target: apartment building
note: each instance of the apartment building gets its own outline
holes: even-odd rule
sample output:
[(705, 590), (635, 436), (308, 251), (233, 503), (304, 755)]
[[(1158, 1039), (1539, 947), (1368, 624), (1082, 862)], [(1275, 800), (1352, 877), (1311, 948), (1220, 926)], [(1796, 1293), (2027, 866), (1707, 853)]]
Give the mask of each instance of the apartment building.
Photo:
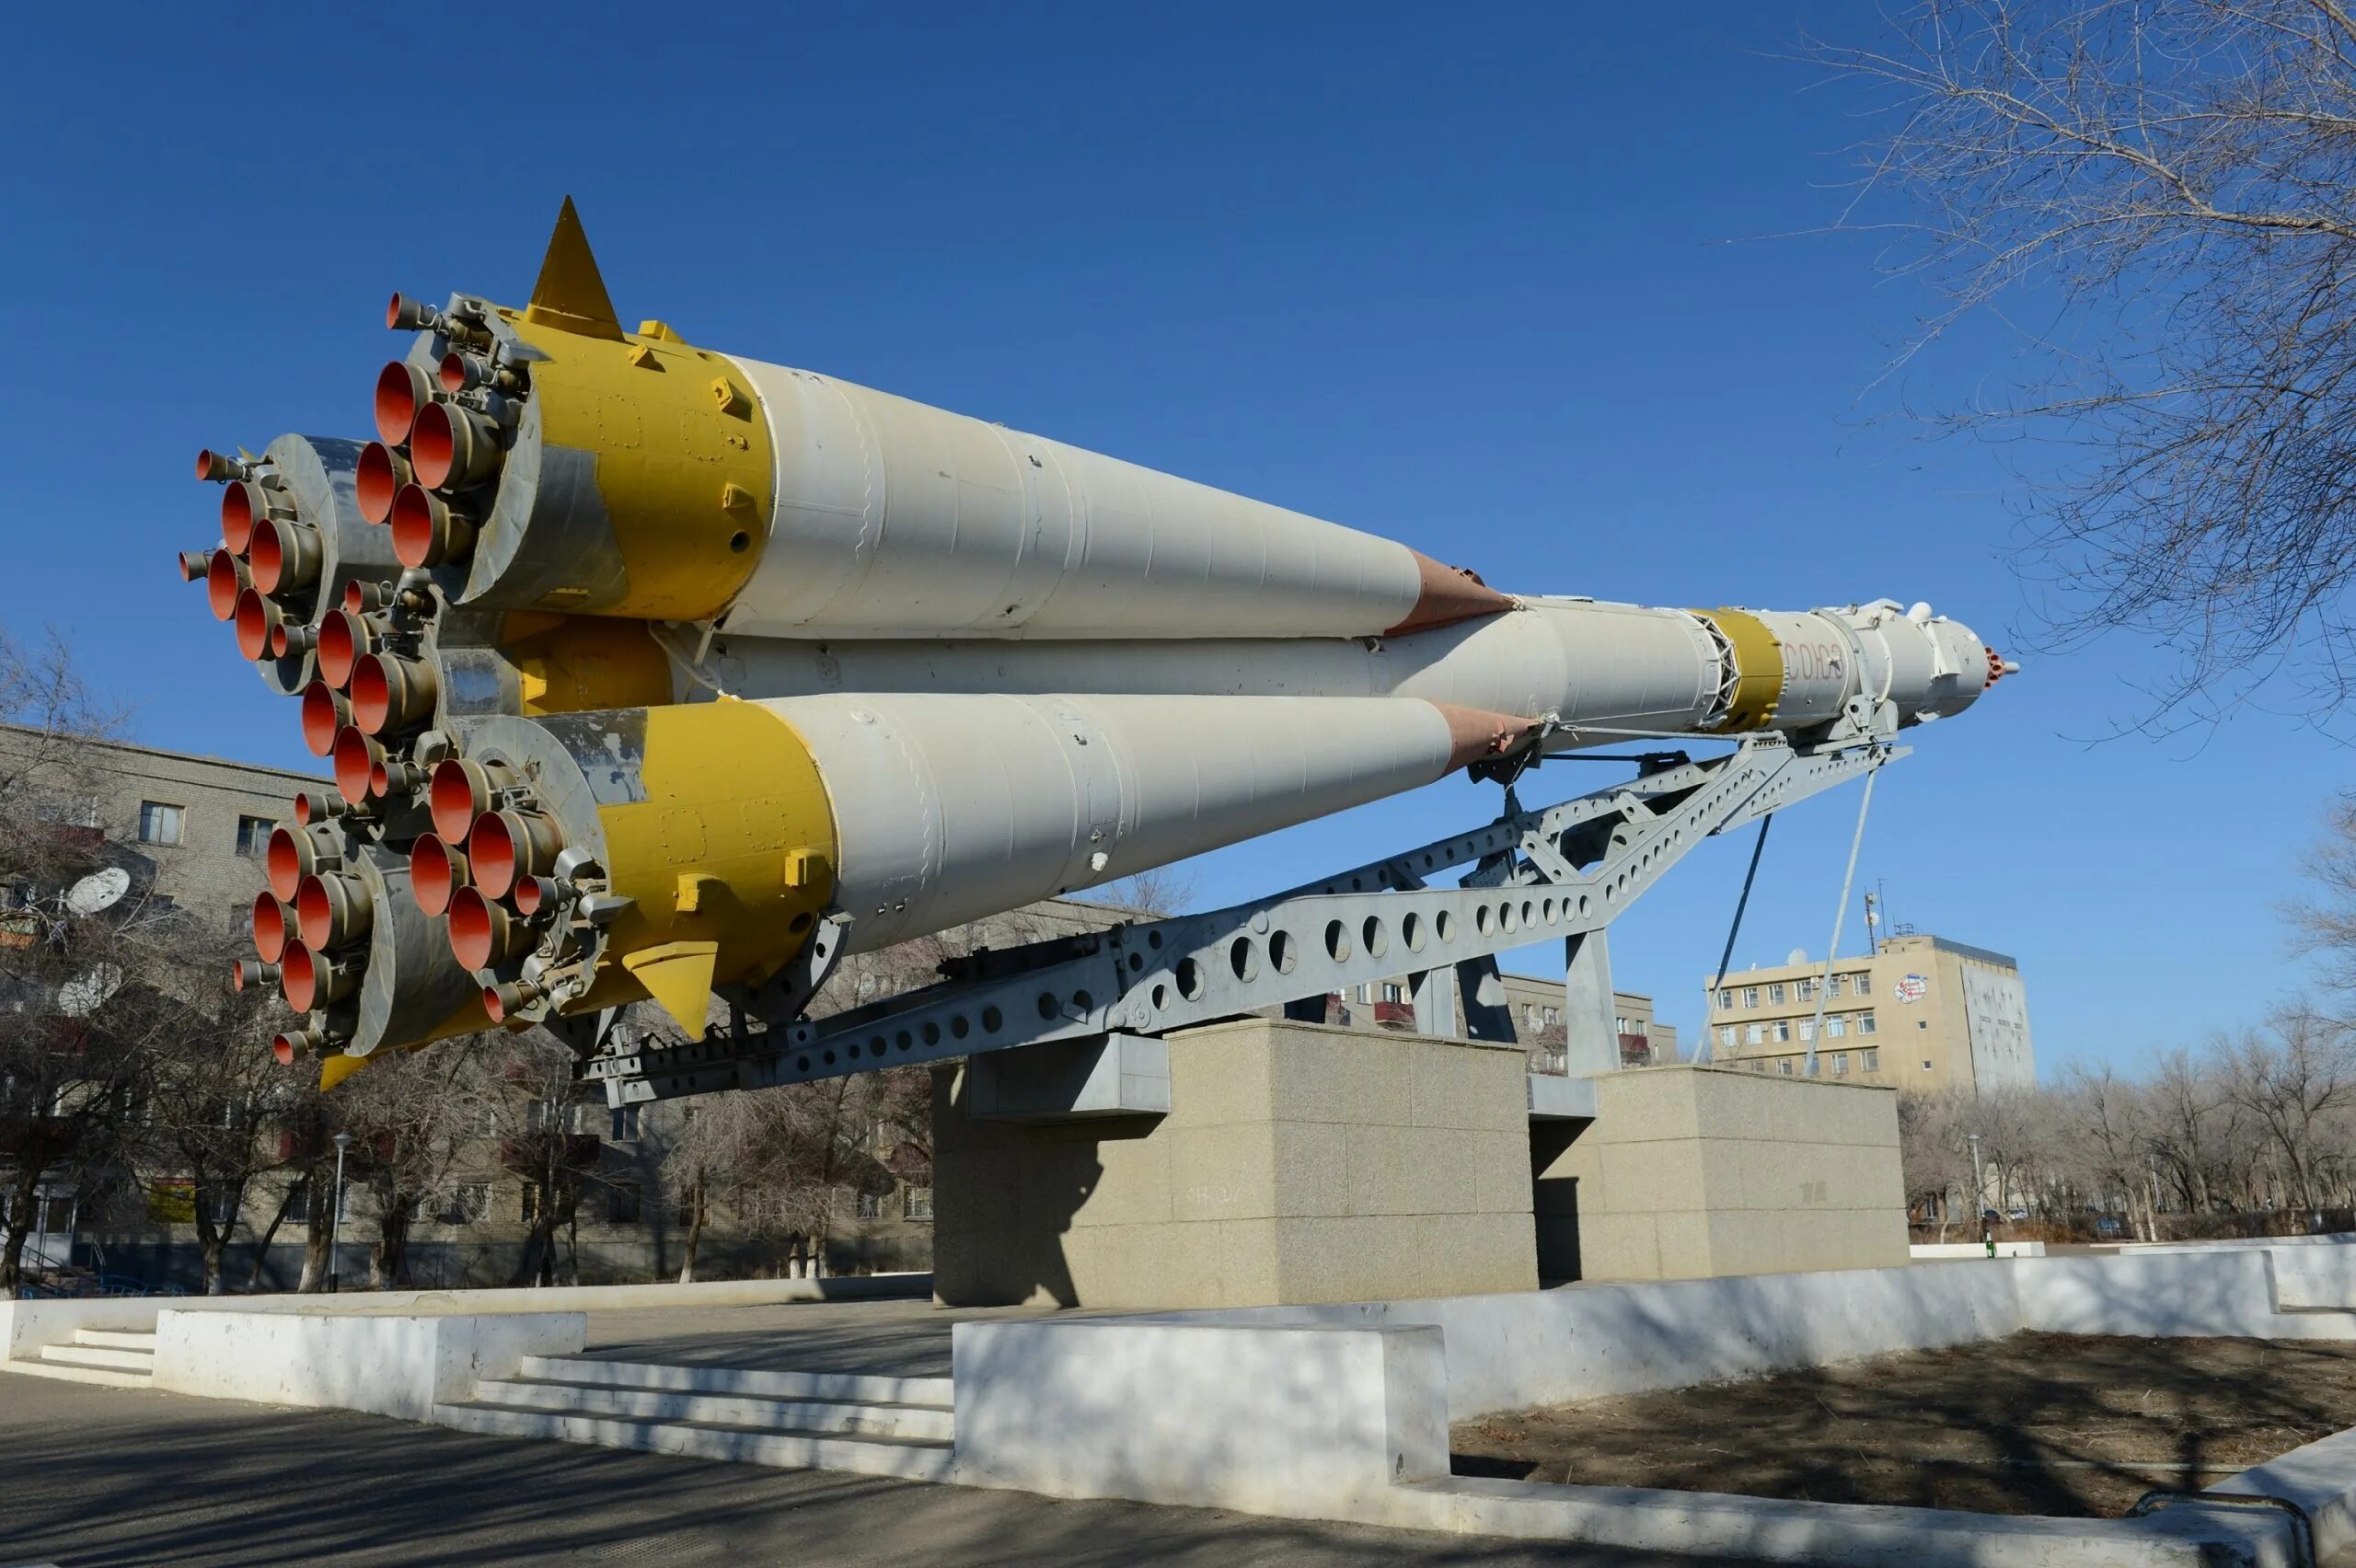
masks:
[(1801, 1074), (1812, 1043), (1820, 1076), (1919, 1090), (2024, 1089), (2035, 1081), (2034, 1054), (2024, 985), (2015, 959), (1934, 935), (1888, 937), (1873, 954), (1840, 958), (1828, 966), (1797, 954), (1787, 963), (1728, 973), (1708, 997), (1709, 1043), (1715, 1063), (1788, 1076)]

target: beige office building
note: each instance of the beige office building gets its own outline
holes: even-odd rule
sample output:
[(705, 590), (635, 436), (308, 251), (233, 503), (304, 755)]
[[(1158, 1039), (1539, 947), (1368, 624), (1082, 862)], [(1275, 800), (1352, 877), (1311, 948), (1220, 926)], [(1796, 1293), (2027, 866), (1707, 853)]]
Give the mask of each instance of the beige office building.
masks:
[(1820, 1077), (1917, 1090), (2027, 1088), (2035, 1079), (2034, 1057), (2023, 981), (2014, 958), (1928, 934), (1887, 938), (1874, 955), (1844, 957), (1831, 963), (1829, 977), (1820, 960), (1728, 973), (1709, 999), (1708, 1049), (1715, 1065), (1789, 1076), (1802, 1074), (1813, 1034)]

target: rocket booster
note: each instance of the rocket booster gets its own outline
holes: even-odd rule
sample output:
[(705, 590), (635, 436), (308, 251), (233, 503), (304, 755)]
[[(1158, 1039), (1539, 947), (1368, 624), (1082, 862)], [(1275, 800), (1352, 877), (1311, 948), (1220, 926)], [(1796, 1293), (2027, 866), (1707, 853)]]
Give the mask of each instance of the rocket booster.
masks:
[(376, 379), (373, 444), (285, 436), (259, 457), (203, 455), (198, 472), (222, 485), (221, 544), (180, 559), (268, 683), (298, 699), (305, 741), (334, 766), (335, 794), (307, 796), (274, 840), (242, 984), (273, 983), (301, 1016), (281, 1050), (365, 1052), (652, 999), (696, 1032), (715, 988), (772, 986), (826, 918), (865, 951), (1413, 790), (1459, 768), (1635, 737), (1786, 733), (1802, 742), (1870, 736), (1963, 712), (2009, 666), (1957, 621), (1888, 601), (1804, 611), (1657, 607), (1507, 593), (1383, 537), (826, 376), (695, 346), (659, 321), (622, 329), (568, 203), (526, 307), (459, 294), (440, 310), (395, 295), (387, 322), (415, 336)]
[(421, 328), (409, 359), (386, 366), (377, 397), (382, 470), (410, 474), (387, 504), (403, 563), (433, 570), (455, 605), (711, 623), (738, 633), (809, 637), (977, 636), (1147, 638), (1360, 636), (1408, 631), (1510, 607), (1507, 596), (1393, 541), (1137, 466), (821, 375), (693, 347), (660, 321), (623, 333), (578, 228), (567, 215), (525, 310), (461, 296), (441, 312), (396, 299), (391, 318)]

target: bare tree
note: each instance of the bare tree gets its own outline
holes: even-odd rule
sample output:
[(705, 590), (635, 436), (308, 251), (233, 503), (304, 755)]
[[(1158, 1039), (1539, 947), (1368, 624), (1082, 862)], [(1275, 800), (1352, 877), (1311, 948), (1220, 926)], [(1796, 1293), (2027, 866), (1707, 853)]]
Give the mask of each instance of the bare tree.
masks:
[(580, 1206), (587, 1192), (600, 1185), (602, 1138), (575, 1128), (576, 1107), (585, 1103), (574, 1078), (572, 1052), (551, 1035), (537, 1031), (507, 1041), (493, 1036), (468, 1043), (484, 1070), (477, 1125), (496, 1138), (501, 1166), (522, 1182), (530, 1228), (525, 1260), (541, 1287), (558, 1284), (557, 1244), (560, 1228), (566, 1238), (566, 1284), (578, 1282)]
[[(205, 1293), (215, 1296), (226, 1290), (225, 1256), (259, 1179), (281, 1168), (285, 1151), (282, 1137), (299, 1101), (317, 1097), (308, 1072), (279, 1064), (266, 1048), (267, 1030), (257, 991), (234, 992), (220, 981), (231, 962), (232, 945), (214, 928), (183, 918), (171, 928), (177, 951), (164, 957), (180, 979), (182, 1017), (178, 1027), (158, 1039), (141, 1063), (142, 1102), (134, 1156), (154, 1176), (191, 1182)], [(269, 1228), (273, 1233), (286, 1213), (283, 1203)], [(269, 1240), (258, 1240), (257, 1274)]]
[[(55, 638), (30, 650), (0, 630), (0, 721), (12, 727), (0, 731), (0, 1295), (15, 1295), (24, 1283), (24, 1251), (44, 1189), (64, 1186), (87, 1208), (131, 1182), (130, 1137), (144, 1073), (156, 1049), (189, 1027), (188, 925), (167, 903), (148, 894), (143, 862), (107, 842), (97, 817), (94, 752), (117, 720), (75, 674), (68, 651)], [(92, 898), (83, 879), (103, 871), (117, 879)]]
[(2315, 894), (2289, 905), (2284, 912), (2292, 926), (2294, 949), (2319, 960), (2324, 986), (2344, 1004), (2356, 1003), (2356, 793), (2340, 797), (2328, 808), (2325, 832), (2312, 850), (2306, 866), (2307, 877), (2316, 886)]
[[(2061, 1113), (2052, 1130), (2060, 1135), (2050, 1154), (2057, 1164), (2066, 1161), (2077, 1167), (2074, 1192), (2055, 1196), (2079, 1196), (2098, 1204), (2120, 1198), (2131, 1217), (2141, 1203), (2142, 1239), (2158, 1240), (2157, 1194), (2146, 1179), (2154, 1162), (2150, 1098), (2142, 1087), (2123, 1079), (2112, 1066), (2106, 1065), (2096, 1068), (2073, 1067), (2057, 1099)], [(2048, 1202), (2049, 1211), (2060, 1205)]]
[(1886, 14), (1886, 36), (1864, 44), (1810, 42), (1807, 55), (1866, 90), (1875, 128), (1844, 225), (1882, 235), (1888, 269), (1927, 283), (1935, 298), (1901, 364), (1975, 315), (2010, 333), (2012, 353), (1993, 378), (1976, 366), (1967, 394), (1934, 398), (1938, 427), (2041, 443), (2017, 469), (2035, 531), (2029, 562), (2051, 585), (2043, 613), (2055, 645), (2121, 628), (2158, 637), (2182, 662), (2162, 704), (2227, 694), (2286, 669), (2319, 709), (2356, 690), (2356, 639), (2345, 603), (2356, 557), (2356, 17), (2340, 0), (1920, 0)]
[(2267, 1036), (2252, 1032), (2237, 1041), (2232, 1050), (2229, 1091), (2265, 1133), (2270, 1152), (2280, 1157), (2281, 1184), (2290, 1204), (2300, 1208), (2322, 1205), (2327, 1153), (2324, 1138), (2337, 1116), (2356, 1100), (2356, 1054), (2347, 1031), (2304, 1009), (2291, 1009), (2277, 1018)]
[(389, 1052), (339, 1084), (329, 1096), (352, 1140), (346, 1178), (369, 1195), (377, 1230), (370, 1254), (371, 1288), (395, 1288), (404, 1281), (410, 1232), (433, 1198), (445, 1190), (480, 1131), (484, 1066), (480, 1054), (466, 1048), (472, 1041), (454, 1041), (423, 1050)]
[(1901, 1162), (1908, 1205), (1913, 1211), (1935, 1216), (1938, 1240), (1946, 1241), (1958, 1195), (1969, 1193), (1973, 1172), (1966, 1136), (1969, 1128), (1969, 1097), (1952, 1093), (1909, 1093), (1898, 1096)]

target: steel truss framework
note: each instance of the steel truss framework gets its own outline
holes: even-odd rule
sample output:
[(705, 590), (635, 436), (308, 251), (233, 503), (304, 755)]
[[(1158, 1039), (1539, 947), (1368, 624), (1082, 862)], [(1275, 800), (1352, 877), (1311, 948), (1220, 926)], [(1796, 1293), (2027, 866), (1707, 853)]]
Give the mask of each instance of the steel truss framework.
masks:
[[(800, 959), (761, 990), (732, 997), (730, 1023), (691, 1042), (625, 1038), (612, 1013), (574, 1026), (585, 1076), (602, 1081), (613, 1105), (806, 1081), (1117, 1032), (1149, 1036), (1405, 974), (1447, 1017), (1459, 977), (1471, 978), (1502, 951), (1601, 930), (1696, 845), (1909, 754), (1883, 734), (1796, 748), (1779, 736), (1758, 735), (1724, 755), (1695, 761), (1680, 752), (1644, 756), (1635, 778), (1549, 807), (1522, 811), (1508, 787), (1506, 813), (1487, 824), (1276, 894), (1209, 913), (1118, 927), (954, 960), (941, 984), (817, 1020), (799, 1016), (841, 956), (845, 924), (822, 920)], [(1456, 886), (1427, 886), (1434, 875), (1470, 865)]]

